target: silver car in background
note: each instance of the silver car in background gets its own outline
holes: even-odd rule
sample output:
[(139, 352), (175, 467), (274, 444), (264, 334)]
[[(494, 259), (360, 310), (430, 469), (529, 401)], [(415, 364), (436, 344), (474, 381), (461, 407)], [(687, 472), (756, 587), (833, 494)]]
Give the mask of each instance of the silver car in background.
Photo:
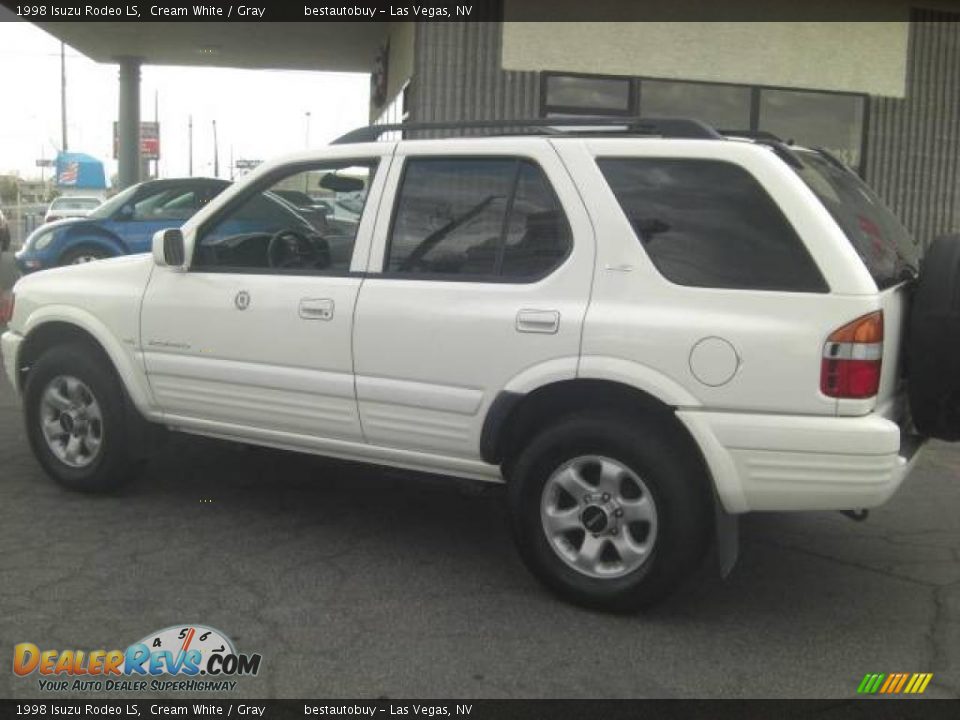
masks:
[(67, 196), (54, 199), (49, 206), (44, 219), (44, 223), (51, 222), (67, 218), (84, 217), (88, 215), (101, 204), (101, 200), (95, 197), (75, 196)]

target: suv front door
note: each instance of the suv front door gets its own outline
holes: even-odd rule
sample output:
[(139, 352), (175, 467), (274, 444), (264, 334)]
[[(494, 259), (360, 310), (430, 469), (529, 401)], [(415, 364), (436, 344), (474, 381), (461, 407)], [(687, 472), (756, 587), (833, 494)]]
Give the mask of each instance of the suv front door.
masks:
[(357, 393), (364, 435), (371, 444), (419, 452), (419, 463), (429, 465), (429, 454), (464, 458), (464, 474), (482, 475), (490, 470), (469, 463), (479, 460), (483, 418), (502, 389), (524, 392), (543, 383), (576, 377), (581, 331), (593, 273), (594, 237), (583, 203), (553, 148), (548, 143), (488, 138), (400, 144), (397, 149), (377, 225), (369, 272), (359, 294), (354, 333)]
[(143, 301), (141, 337), (147, 373), (155, 399), (169, 424), (214, 434), (255, 438), (261, 441), (297, 447), (315, 447), (321, 438), (329, 442), (362, 440), (354, 391), (351, 340), (353, 313), (374, 223), (375, 203), (365, 209), (359, 222), (350, 226), (327, 224), (322, 212), (308, 218), (273, 191), (291, 187), (317, 197), (334, 197), (347, 191), (364, 199), (382, 183), (388, 158), (360, 157), (278, 169), (234, 198), (197, 228), (189, 271), (158, 267), (153, 273)]

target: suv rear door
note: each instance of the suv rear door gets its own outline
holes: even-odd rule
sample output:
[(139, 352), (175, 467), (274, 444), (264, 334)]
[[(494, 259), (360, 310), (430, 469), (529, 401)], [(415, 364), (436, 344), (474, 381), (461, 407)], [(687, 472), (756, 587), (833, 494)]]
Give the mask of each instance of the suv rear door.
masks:
[(586, 211), (573, 183), (551, 146), (543, 140), (486, 138), (402, 143), (398, 146), (378, 218), (368, 275), (360, 289), (354, 331), (356, 382), (362, 430), (371, 444), (478, 460), (482, 422), (489, 407), (501, 389), (523, 392), (547, 381), (575, 378), (583, 319), (587, 306), (594, 261), (594, 237)]

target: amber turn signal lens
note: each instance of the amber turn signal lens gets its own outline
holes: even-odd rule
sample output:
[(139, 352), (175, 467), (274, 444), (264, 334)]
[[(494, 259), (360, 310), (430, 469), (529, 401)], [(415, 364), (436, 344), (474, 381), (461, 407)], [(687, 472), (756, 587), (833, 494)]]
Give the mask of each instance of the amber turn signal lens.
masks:
[(877, 311), (861, 317), (833, 332), (828, 338), (828, 342), (837, 343), (855, 343), (866, 344), (882, 342), (883, 338), (883, 311)]

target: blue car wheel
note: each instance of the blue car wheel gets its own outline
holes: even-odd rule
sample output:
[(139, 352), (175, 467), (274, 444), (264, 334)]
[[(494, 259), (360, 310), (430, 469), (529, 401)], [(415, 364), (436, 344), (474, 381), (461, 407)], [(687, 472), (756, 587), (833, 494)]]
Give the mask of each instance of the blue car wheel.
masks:
[(85, 263), (105, 258), (110, 256), (103, 248), (88, 245), (73, 247), (59, 258), (58, 265), (68, 265)]

